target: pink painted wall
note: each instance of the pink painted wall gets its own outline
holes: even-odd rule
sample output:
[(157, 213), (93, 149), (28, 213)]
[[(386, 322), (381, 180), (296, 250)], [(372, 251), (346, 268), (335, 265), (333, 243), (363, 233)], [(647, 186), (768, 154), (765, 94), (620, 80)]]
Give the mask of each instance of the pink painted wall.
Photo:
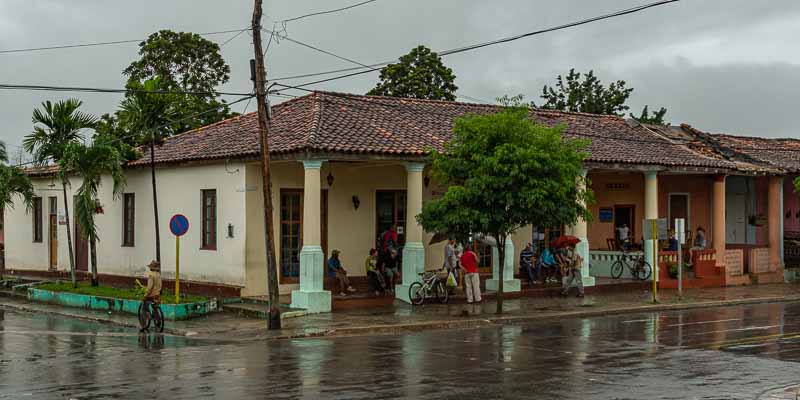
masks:
[[(711, 204), (713, 176), (707, 175), (659, 175), (659, 218), (669, 218), (669, 193), (689, 193), (689, 221), (687, 221), (687, 229), (694, 233), (698, 226), (702, 226), (706, 232), (709, 243), (712, 239), (711, 234), (711, 224), (712, 220), (711, 215)], [(669, 225), (672, 226), (672, 220)]]
[[(607, 207), (612, 208), (616, 205), (635, 205), (635, 225), (633, 229), (633, 236), (638, 243), (641, 233), (641, 221), (644, 217), (644, 175), (640, 173), (616, 172), (589, 172), (590, 188), (594, 191), (595, 201), (589, 208), (594, 219), (588, 224), (588, 236), (590, 249), (607, 249), (606, 239), (615, 237), (615, 225), (611, 222), (599, 223), (599, 209)], [(621, 183), (628, 184), (627, 188), (610, 190), (606, 187), (610, 184), (619, 184)]]
[[(797, 194), (795, 192), (793, 183), (795, 176), (789, 176), (784, 179), (784, 192), (783, 194), (784, 208), (782, 217), (784, 222), (784, 231), (793, 231), (795, 232), (800, 231), (800, 220), (797, 216), (800, 211), (800, 201)], [(786, 216), (787, 212), (791, 215), (787, 218)]]

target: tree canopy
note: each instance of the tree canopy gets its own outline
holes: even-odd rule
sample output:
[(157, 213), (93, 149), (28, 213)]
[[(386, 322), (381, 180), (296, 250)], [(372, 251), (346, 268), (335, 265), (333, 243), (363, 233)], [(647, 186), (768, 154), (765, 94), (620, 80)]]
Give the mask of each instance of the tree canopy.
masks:
[(18, 167), (7, 165), (7, 156), (6, 147), (4, 142), (0, 142), (0, 213), (5, 208), (13, 208), (15, 198), (19, 197), (29, 210), (33, 206), (34, 191), (32, 183), (27, 175)]
[[(622, 117), (629, 107), (626, 103), (634, 89), (626, 87), (626, 81), (620, 80), (611, 83), (607, 86), (594, 74), (593, 70), (583, 74), (571, 69), (566, 77), (558, 76), (554, 86), (544, 86), (541, 97), (545, 102), (541, 106), (541, 108), (584, 113), (616, 115)], [(667, 111), (663, 106), (657, 113), (649, 115), (648, 106), (644, 106), (641, 117), (630, 116), (644, 123), (664, 124), (664, 117)]]
[(579, 218), (590, 219), (585, 204), (591, 201), (591, 192), (585, 189), (586, 185), (579, 185), (582, 175), (582, 162), (588, 154), (584, 151), (589, 143), (582, 140), (562, 139), (563, 126), (550, 127), (534, 123), (528, 117), (528, 108), (510, 107), (497, 114), (468, 116), (455, 120), (452, 141), (447, 144), (443, 153), (434, 152), (431, 171), (435, 180), (448, 188), (443, 197), (425, 202), (422, 213), (416, 217), (426, 231), (462, 236), (466, 233), (483, 233), (497, 237), (500, 266), (504, 263), (504, 246), (507, 237), (522, 227), (533, 225), (544, 226), (573, 225)]
[(389, 64), (381, 70), (378, 85), (367, 93), (373, 95), (440, 100), (455, 100), (458, 87), (454, 84), (455, 76), (452, 70), (444, 65), (440, 56), (421, 44), (399, 59), (398, 63)]

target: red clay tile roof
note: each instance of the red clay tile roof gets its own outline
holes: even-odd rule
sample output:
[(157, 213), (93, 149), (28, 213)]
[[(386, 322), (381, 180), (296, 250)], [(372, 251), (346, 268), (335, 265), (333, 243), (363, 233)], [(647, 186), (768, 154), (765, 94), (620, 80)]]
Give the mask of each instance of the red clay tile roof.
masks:
[[(430, 149), (440, 150), (451, 137), (453, 121), (456, 117), (472, 114), (485, 114), (500, 111), (499, 106), (440, 101), (357, 95), (326, 92), (315, 93), (274, 105), (270, 136), (270, 152), (274, 154), (309, 152), (322, 152), (417, 156), (426, 155)], [(733, 164), (728, 161), (700, 154), (683, 145), (674, 143), (638, 124), (630, 124), (621, 117), (535, 109), (531, 111), (531, 118), (548, 125), (565, 124), (565, 137), (577, 137), (591, 140), (589, 161), (605, 163), (619, 163), (719, 168), (734, 168)], [(170, 163), (200, 160), (255, 157), (259, 156), (258, 126), (256, 114), (250, 113), (168, 138), (162, 146), (156, 150), (155, 158), (157, 163)], [(144, 156), (129, 165), (145, 165), (149, 160), (148, 149), (143, 149)]]
[(800, 172), (800, 139), (783, 138), (773, 139), (737, 136), (725, 134), (714, 134), (712, 136), (725, 146), (737, 152), (744, 154), (765, 164), (792, 172)]

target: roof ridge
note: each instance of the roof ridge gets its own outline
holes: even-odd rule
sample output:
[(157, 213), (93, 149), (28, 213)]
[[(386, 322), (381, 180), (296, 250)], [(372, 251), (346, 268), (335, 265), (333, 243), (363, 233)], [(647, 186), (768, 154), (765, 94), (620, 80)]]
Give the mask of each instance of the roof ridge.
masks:
[(312, 117), (311, 126), (307, 135), (308, 137), (306, 145), (309, 148), (314, 148), (316, 141), (316, 137), (319, 129), (322, 123), (323, 107), (323, 101), (320, 101), (319, 95), (316, 91), (309, 96), (313, 96), (312, 111)]

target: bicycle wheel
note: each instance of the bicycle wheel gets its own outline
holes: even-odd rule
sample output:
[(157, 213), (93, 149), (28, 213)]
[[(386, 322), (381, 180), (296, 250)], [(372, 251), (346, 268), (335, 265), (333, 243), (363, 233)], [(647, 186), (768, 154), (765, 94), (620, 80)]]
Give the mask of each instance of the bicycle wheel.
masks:
[(434, 286), (433, 290), (438, 301), (442, 304), (447, 304), (449, 296), (449, 291), (446, 285), (447, 284), (440, 279)]
[(145, 309), (144, 304), (145, 303), (141, 303), (138, 310), (138, 318), (140, 325), (141, 329), (149, 329), (151, 319), (148, 310)]
[(652, 273), (652, 268), (648, 262), (644, 261), (642, 261), (638, 269), (637, 270), (637, 277), (641, 280), (643, 281), (649, 279)]
[(425, 291), (421, 282), (415, 282), (410, 285), (409, 290), (409, 298), (412, 304), (419, 305), (423, 304), (425, 300)]
[(617, 279), (621, 278), (622, 274), (623, 274), (624, 268), (622, 261), (618, 259), (612, 264), (610, 272), (613, 279)]
[(152, 319), (155, 330), (159, 333), (162, 333), (164, 329), (164, 320), (163, 313), (159, 306), (153, 306), (153, 314)]

